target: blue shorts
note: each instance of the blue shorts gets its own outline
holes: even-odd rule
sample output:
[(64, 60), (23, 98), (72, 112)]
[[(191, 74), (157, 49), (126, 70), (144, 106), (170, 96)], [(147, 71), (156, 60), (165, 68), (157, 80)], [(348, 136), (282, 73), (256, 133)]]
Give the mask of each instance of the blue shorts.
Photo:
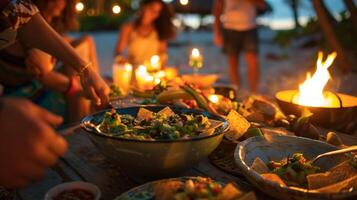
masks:
[(223, 30), (223, 52), (226, 54), (230, 55), (234, 54), (235, 55), (239, 55), (242, 51), (245, 52), (258, 52), (258, 33), (256, 28), (253, 29), (245, 31), (241, 31), (226, 29)]

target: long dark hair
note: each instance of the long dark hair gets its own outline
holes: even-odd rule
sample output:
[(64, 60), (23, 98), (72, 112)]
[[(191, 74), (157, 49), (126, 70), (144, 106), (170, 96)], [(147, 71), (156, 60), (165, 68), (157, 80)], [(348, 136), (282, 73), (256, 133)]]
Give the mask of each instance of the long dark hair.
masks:
[[(159, 3), (163, 6), (162, 7), (159, 17), (154, 21), (155, 29), (157, 30), (158, 34), (160, 40), (168, 40), (174, 38), (176, 32), (175, 27), (172, 22), (172, 20), (174, 16), (174, 10), (168, 5), (161, 0), (142, 0), (140, 6), (141, 8), (149, 4), (154, 3)], [(137, 24), (140, 23), (141, 17), (141, 15), (137, 22)]]
[[(60, 17), (54, 17), (51, 23), (50, 24), (58, 33), (63, 34), (69, 31), (74, 31), (78, 29), (79, 25), (75, 11), (75, 0), (66, 0), (66, 6), (63, 11)], [(48, 3), (53, 0), (32, 0), (33, 3), (38, 7), (40, 12), (43, 13), (47, 7)]]

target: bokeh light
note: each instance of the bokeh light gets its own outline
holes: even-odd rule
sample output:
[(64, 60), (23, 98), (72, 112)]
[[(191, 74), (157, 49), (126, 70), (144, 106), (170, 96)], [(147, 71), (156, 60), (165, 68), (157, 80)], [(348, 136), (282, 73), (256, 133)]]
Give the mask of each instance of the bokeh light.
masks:
[(77, 4), (76, 2), (75, 8), (77, 12), (82, 12), (83, 11), (85, 6), (84, 5), (82, 2), (78, 2)]
[(112, 12), (115, 14), (119, 14), (121, 11), (121, 7), (118, 5), (114, 5), (112, 8)]
[(180, 4), (186, 6), (184, 5), (188, 5), (189, 1), (190, 0), (180, 0)]

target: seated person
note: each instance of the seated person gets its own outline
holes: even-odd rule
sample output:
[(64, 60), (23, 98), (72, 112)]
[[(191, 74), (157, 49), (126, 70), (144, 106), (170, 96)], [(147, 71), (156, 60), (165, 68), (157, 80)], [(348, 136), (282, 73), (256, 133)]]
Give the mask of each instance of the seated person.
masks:
[(122, 26), (115, 50), (115, 54), (119, 60), (123, 57), (124, 50), (127, 48), (128, 52), (128, 62), (134, 65), (144, 64), (147, 60), (148, 62), (152, 56), (159, 55), (163, 64), (167, 61), (167, 44), (168, 40), (173, 38), (175, 34), (175, 30), (172, 21), (173, 14), (167, 5), (161, 0), (143, 0), (141, 3), (140, 9), (138, 13), (138, 17), (132, 21), (127, 23)]
[[(57, 114), (64, 116), (67, 122), (77, 121), (85, 115), (89, 114), (90, 110), (90, 102), (83, 96), (78, 77), (73, 69), (69, 66), (64, 65), (58, 70), (53, 70), (57, 65), (55, 59), (43, 52), (37, 49), (28, 49), (18, 42), (0, 52), (0, 70), (7, 73), (0, 76), (0, 80), (5, 86), (5, 95), (10, 96), (20, 96), (25, 97)], [(74, 13), (73, 0), (33, 0), (32, 2), (37, 5), (44, 19), (56, 30), (61, 33), (65, 32), (76, 27), (77, 23)], [(93, 64), (93, 69), (97, 72), (99, 71), (97, 62), (95, 45), (93, 41), (90, 37), (86, 36), (75, 40), (65, 37), (65, 39), (70, 42), (82, 59)]]
[[(40, 179), (46, 174), (46, 169), (50, 166), (54, 165), (59, 157), (64, 155), (67, 148), (67, 143), (59, 134), (55, 132), (54, 127), (62, 123), (62, 118), (47, 111), (22, 98), (0, 97), (0, 158), (1, 156), (0, 165), (2, 170), (0, 172), (0, 185), (9, 188), (16, 188), (21, 187)], [(80, 78), (84, 93), (97, 104), (106, 104), (108, 101), (109, 88), (97, 73), (91, 67), (92, 64), (82, 60), (71, 46), (49, 26), (39, 13), (37, 7), (29, 0), (2, 0), (0, 4), (0, 50), (9, 46), (17, 40), (22, 44), (29, 48), (38, 48), (60, 59), (66, 64), (76, 70), (77, 73)], [(30, 63), (37, 59), (29, 59)]]

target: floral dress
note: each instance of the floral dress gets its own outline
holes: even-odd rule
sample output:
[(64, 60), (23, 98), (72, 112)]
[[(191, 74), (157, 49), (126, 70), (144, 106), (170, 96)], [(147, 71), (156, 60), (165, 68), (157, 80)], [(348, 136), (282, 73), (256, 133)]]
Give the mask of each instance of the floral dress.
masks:
[(1, 0), (0, 7), (1, 12), (0, 15), (0, 49), (1, 49), (15, 42), (17, 35), (17, 30), (29, 21), (33, 16), (39, 12), (36, 6), (29, 0)]
[[(30, 21), (33, 16), (39, 12), (38, 8), (29, 0), (0, 0), (0, 50), (14, 43), (17, 38), (17, 30)], [(4, 87), (2, 92), (5, 96), (20, 97), (24, 97), (54, 113), (62, 116), (66, 116), (66, 105), (65, 100), (61, 94), (51, 91), (45, 88), (36, 80), (33, 80), (20, 85), (10, 86), (2, 83)], [(23, 59), (8, 55), (6, 56), (0, 56), (0, 73), (8, 74), (10, 73), (15, 74), (20, 77), (29, 75), (23, 72), (17, 72), (13, 66), (8, 66), (4, 60), (8, 61), (14, 65), (24, 66), (25, 64)]]

